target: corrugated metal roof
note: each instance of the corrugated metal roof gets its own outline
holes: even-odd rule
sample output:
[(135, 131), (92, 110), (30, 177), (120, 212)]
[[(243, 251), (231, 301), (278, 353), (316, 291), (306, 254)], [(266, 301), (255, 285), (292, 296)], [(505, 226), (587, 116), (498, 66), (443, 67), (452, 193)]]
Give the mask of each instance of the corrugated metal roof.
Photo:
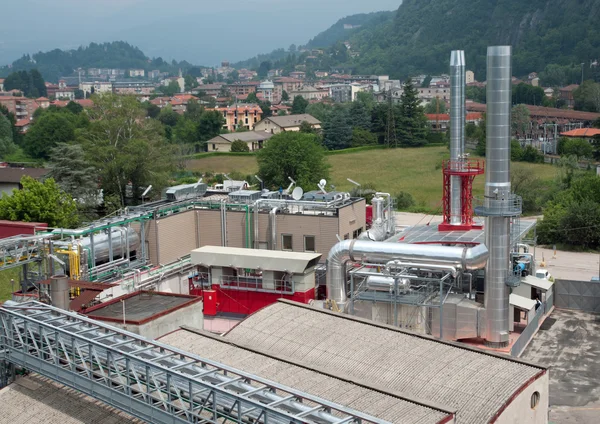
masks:
[(264, 270), (275, 271), (289, 271), (295, 273), (303, 273), (312, 261), (314, 266), (321, 256), (321, 253), (310, 253), (257, 249), (239, 248), (216, 246), (205, 246), (191, 251), (191, 262), (196, 265), (201, 264), (211, 266), (246, 268), (254, 269), (259, 267)]
[(139, 423), (143, 422), (101, 402), (84, 395), (79, 392), (35, 374), (25, 377), (21, 378), (0, 391), (0, 402), (1, 408), (0, 423), (21, 424), (80, 424), (99, 423), (106, 424)]
[(547, 291), (552, 287), (554, 283), (551, 281), (535, 277), (536, 276), (529, 275), (521, 279), (521, 282), (537, 288)]
[(345, 378), (358, 378), (375, 385), (388, 388), (408, 396), (437, 402), (449, 409), (457, 410), (457, 423), (477, 423), (488, 422), (517, 391), (531, 379), (545, 372), (544, 368), (510, 358), (481, 351), (454, 343), (445, 342), (343, 314), (338, 314), (287, 301), (281, 301), (251, 315), (226, 334), (226, 339), (248, 347), (265, 349), (270, 353), (306, 366), (318, 368)]
[(393, 423), (437, 423), (452, 415), (452, 413), (404, 399), (386, 390), (369, 388), (367, 383), (361, 384), (340, 379), (323, 373), (274, 358), (259, 349), (249, 349), (229, 343), (227, 340), (201, 332), (183, 329), (165, 336), (160, 341), (187, 351), (225, 364), (299, 390)]

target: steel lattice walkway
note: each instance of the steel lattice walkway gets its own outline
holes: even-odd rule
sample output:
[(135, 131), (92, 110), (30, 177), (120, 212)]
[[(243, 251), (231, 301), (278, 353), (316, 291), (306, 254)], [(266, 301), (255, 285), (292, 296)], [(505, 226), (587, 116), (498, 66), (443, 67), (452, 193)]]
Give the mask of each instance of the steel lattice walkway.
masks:
[(0, 309), (0, 359), (33, 371), (78, 390), (145, 421), (156, 423), (210, 423), (223, 422), (246, 423), (384, 423), (384, 421), (333, 403), (171, 347), (95, 321), (85, 317), (37, 302), (6, 305)]

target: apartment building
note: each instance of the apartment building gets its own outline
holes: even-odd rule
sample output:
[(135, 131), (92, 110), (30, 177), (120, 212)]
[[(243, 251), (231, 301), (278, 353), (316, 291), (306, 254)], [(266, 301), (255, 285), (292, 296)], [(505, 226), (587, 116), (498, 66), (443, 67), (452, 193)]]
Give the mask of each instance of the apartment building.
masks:
[(239, 128), (243, 127), (249, 130), (253, 130), (256, 123), (261, 121), (263, 111), (257, 104), (238, 104), (230, 106), (222, 107), (207, 110), (217, 110), (222, 114), (226, 122), (222, 127), (232, 132)]

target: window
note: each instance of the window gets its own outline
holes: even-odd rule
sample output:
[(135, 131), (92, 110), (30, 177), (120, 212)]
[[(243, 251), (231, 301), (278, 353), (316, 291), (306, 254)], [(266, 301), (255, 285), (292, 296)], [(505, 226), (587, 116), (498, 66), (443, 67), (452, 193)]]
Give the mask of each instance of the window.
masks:
[(304, 251), (309, 252), (314, 252), (316, 251), (315, 246), (315, 236), (304, 236)]
[(344, 236), (344, 240), (348, 240), (349, 238), (349, 233), (346, 233)]
[(248, 124), (248, 118), (245, 118), (245, 124)]
[(537, 409), (535, 408), (539, 405), (540, 399), (540, 393), (537, 391), (536, 391), (532, 394), (531, 399), (531, 409)]
[(358, 229), (353, 231), (353, 239), (359, 238), (358, 237), (362, 232), (362, 227)]
[(282, 234), (282, 250), (292, 250), (292, 235), (286, 234)]
[(215, 150), (216, 150), (216, 144), (213, 143), (212, 145), (212, 149)]

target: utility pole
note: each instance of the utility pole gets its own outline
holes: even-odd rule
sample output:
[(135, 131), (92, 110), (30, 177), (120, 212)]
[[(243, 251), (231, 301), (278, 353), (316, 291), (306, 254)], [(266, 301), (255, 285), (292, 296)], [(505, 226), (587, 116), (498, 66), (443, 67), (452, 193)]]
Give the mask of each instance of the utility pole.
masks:
[(584, 74), (584, 63), (581, 63), (581, 68), (582, 72), (581, 79), (581, 84), (583, 84)]

